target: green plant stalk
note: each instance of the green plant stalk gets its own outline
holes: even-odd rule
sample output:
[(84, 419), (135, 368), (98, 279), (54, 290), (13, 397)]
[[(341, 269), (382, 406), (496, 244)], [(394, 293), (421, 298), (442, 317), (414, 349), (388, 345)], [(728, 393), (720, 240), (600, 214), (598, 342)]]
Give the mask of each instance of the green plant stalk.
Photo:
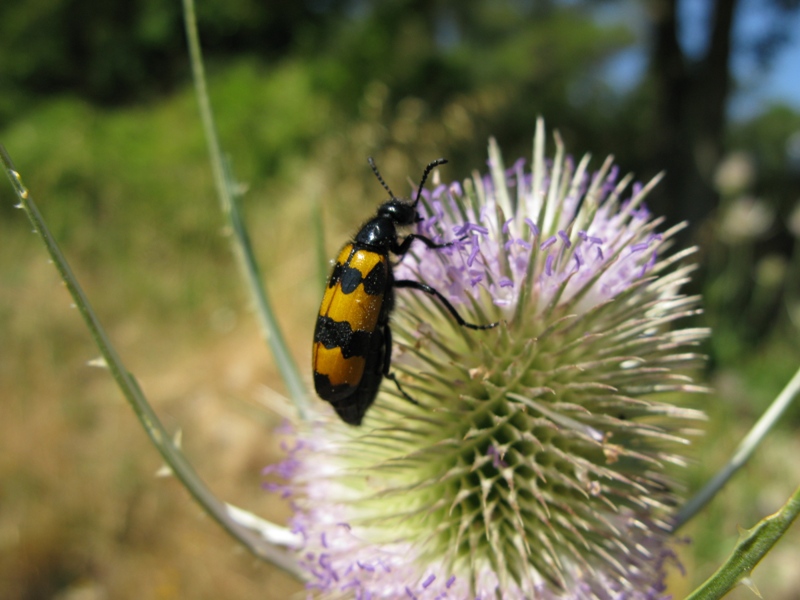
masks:
[(686, 600), (713, 600), (722, 597), (743, 579), (749, 576), (754, 568), (784, 534), (796, 519), (800, 510), (800, 487), (798, 487), (779, 511), (765, 518), (750, 530), (743, 532), (737, 545), (727, 560), (715, 573), (688, 596)]
[(208, 93), (193, 0), (183, 0), (184, 19), (195, 90), (209, 153), (217, 193), (224, 213), (229, 222), (233, 235), (233, 246), (254, 301), (262, 334), (270, 347), (291, 399), (294, 403), (302, 419), (307, 420), (310, 414), (308, 393), (295, 363), (289, 351), (279, 327), (266, 292), (260, 272), (254, 256), (251, 243), (238, 206), (235, 182), (225, 165)]
[(19, 200), (18, 207), (24, 210), (35, 231), (39, 235), (100, 351), (108, 369), (153, 443), (173, 473), (205, 511), (231, 535), (257, 557), (267, 561), (298, 577), (302, 576), (293, 557), (284, 550), (269, 543), (237, 522), (232, 511), (211, 492), (170, 437), (144, 395), (135, 378), (126, 368), (115, 350), (75, 276), (32, 199), (4, 146), (0, 143), (0, 158)]
[(800, 391), (800, 368), (793, 377), (741, 442), (733, 456), (725, 466), (689, 501), (684, 505), (675, 517), (672, 527), (673, 532), (677, 530), (687, 522), (709, 502), (727, 482), (747, 461), (760, 443), (789, 406)]

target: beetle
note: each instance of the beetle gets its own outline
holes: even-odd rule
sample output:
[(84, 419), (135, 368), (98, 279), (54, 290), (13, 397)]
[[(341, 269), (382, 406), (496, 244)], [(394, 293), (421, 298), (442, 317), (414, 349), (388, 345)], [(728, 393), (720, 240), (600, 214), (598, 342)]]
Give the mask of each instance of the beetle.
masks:
[(453, 243), (438, 244), (426, 236), (412, 233), (399, 240), (397, 228), (408, 227), (421, 220), (417, 208), (423, 186), (434, 168), (447, 162), (441, 158), (430, 162), (425, 168), (413, 204), (395, 197), (370, 157), (368, 161), (376, 177), (391, 198), (379, 206), (376, 215), (365, 223), (339, 253), (327, 284), (316, 322), (312, 352), (313, 375), (316, 392), (324, 400), (330, 402), (341, 419), (351, 425), (360, 425), (367, 411), (374, 401), (384, 377), (392, 380), (406, 399), (418, 405), (402, 388), (391, 369), (392, 335), (389, 321), (394, 306), (395, 290), (405, 288), (421, 291), (438, 299), (461, 326), (478, 330), (494, 328), (499, 322), (479, 325), (466, 322), (442, 294), (427, 284), (407, 279), (395, 280), (389, 254), (402, 257), (417, 239), (431, 249), (447, 247)]

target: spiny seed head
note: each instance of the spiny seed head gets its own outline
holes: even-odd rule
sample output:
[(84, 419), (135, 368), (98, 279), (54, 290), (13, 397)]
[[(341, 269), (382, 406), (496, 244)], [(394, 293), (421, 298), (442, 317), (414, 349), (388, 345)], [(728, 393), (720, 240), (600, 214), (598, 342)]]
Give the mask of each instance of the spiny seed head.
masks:
[(489, 147), (489, 173), (423, 192), (417, 233), (454, 245), (437, 250), (415, 245), (395, 269), (396, 278), (422, 281), (441, 291), (470, 323), (502, 322), (495, 330), (475, 331), (460, 327), (436, 298), (410, 290), (399, 290), (392, 325), (395, 341), (392, 368), (417, 406), (408, 401), (386, 384), (359, 429), (327, 419), (302, 432), (288, 462), (295, 509), (294, 526), (306, 542), (298, 557), (309, 573), (309, 586), (326, 598), (656, 598), (662, 596), (669, 518), (676, 503), (676, 485), (669, 465), (682, 464), (691, 424), (703, 414), (678, 405), (687, 392), (699, 391), (687, 374), (701, 358), (692, 350), (706, 333), (701, 329), (672, 328), (673, 322), (697, 312), (698, 299), (679, 293), (692, 268), (682, 263), (690, 251), (664, 254), (678, 226), (659, 233), (660, 219), (652, 219), (642, 202), (651, 185), (632, 185), (607, 160), (595, 174), (588, 171), (588, 157), (574, 165), (557, 138), (553, 162), (544, 159), (544, 128), (538, 123), (532, 169), (519, 161), (506, 171), (494, 141)]

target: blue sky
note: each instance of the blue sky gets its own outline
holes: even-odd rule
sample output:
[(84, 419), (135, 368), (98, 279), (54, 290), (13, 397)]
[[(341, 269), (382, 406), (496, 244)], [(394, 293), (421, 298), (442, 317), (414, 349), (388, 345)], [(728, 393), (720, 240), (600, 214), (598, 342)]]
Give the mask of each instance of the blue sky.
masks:
[[(738, 88), (733, 94), (729, 108), (730, 115), (737, 120), (754, 116), (771, 104), (779, 102), (787, 104), (800, 111), (800, 11), (795, 11), (788, 20), (771, 9), (769, 0), (740, 0), (734, 31), (734, 45), (740, 50), (733, 55), (732, 69)], [(683, 0), (680, 4), (680, 42), (689, 57), (702, 55), (708, 41), (706, 37), (711, 2), (707, 0)], [(646, 67), (645, 48), (641, 45), (620, 54), (609, 66), (605, 74), (614, 86), (623, 89), (632, 85), (640, 78)], [(763, 69), (744, 48), (751, 44), (763, 32), (768, 30), (776, 21), (784, 25), (790, 39), (781, 49), (767, 70)], [(598, 18), (604, 21), (618, 21), (622, 19), (638, 33), (642, 42), (647, 38), (646, 21), (641, 1), (632, 0), (620, 9), (620, 4), (614, 4), (612, 11), (599, 9)]]
[[(741, 56), (734, 56), (733, 70), (737, 78), (744, 88), (732, 102), (731, 110), (732, 116), (745, 116), (759, 112), (764, 105), (777, 101), (783, 101), (800, 111), (800, 11), (795, 11), (785, 25), (790, 39), (775, 58), (768, 71), (764, 72), (753, 61)], [(738, 20), (736, 30), (737, 37), (746, 41), (770, 25), (771, 19), (779, 18), (764, 9), (765, 0), (744, 0), (742, 4), (742, 11)]]

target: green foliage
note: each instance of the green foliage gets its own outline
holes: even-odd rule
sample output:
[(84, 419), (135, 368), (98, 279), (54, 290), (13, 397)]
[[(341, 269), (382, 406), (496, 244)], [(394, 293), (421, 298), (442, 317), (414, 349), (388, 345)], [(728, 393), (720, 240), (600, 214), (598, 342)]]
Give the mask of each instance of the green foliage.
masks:
[[(248, 207), (269, 198), (264, 214), (293, 199), (320, 201), (335, 227), (345, 231), (365, 213), (359, 198), (375, 198), (376, 190), (362, 159), (374, 153), (389, 177), (402, 177), (429, 158), (446, 154), (453, 173), (462, 173), (483, 161), (483, 145), (474, 142), (496, 135), (511, 156), (529, 156), (529, 127), (536, 115), (544, 115), (570, 145), (601, 153), (613, 148), (621, 165), (646, 179), (653, 172), (641, 160), (649, 153), (647, 132), (655, 99), (646, 85), (623, 97), (594, 75), (607, 58), (634, 42), (631, 32), (621, 26), (601, 24), (580, 4), (473, 1), (432, 3), (404, 0), (361, 4), (357, 10), (347, 2), (303, 2), (272, 7), (248, 0), (227, 3), (211, 0), (198, 5), (202, 42), (211, 56), (212, 98), (222, 135), (238, 175), (250, 188)], [(119, 252), (119, 258), (170, 253), (170, 244), (151, 227), (130, 228), (120, 205), (135, 200), (141, 218), (148, 223), (170, 223), (184, 247), (218, 252), (219, 239), (206, 244), (217, 217), (213, 210), (189, 210), (201, 200), (213, 206), (193, 98), (179, 90), (163, 102), (153, 99), (154, 90), (176, 88), (187, 74), (180, 6), (151, 0), (91, 7), (82, 0), (35, 0), (14, 11), (7, 2), (0, 7), (0, 70), (5, 93), (0, 94), (0, 115), (16, 115), (3, 134), (24, 170), (34, 173), (53, 205), (47, 209), (56, 234), (90, 262)], [(799, 255), (785, 224), (800, 192), (796, 165), (787, 162), (786, 139), (800, 128), (800, 115), (779, 106), (753, 121), (733, 127), (727, 143), (731, 149), (746, 149), (754, 159), (757, 177), (747, 192), (762, 199), (775, 213), (774, 225), (759, 239), (723, 243), (718, 233), (733, 197), (700, 228), (707, 272), (706, 303), (709, 321), (719, 329), (712, 355), (724, 364), (734, 363), (774, 327), (786, 323), (785, 303), (797, 302), (798, 289), (774, 283), (781, 273), (799, 272), (786, 258)], [(128, 109), (96, 108), (95, 100), (128, 101), (151, 98)], [(251, 53), (235, 62), (219, 59), (224, 52)], [(60, 89), (74, 90), (44, 102), (39, 95)], [(22, 118), (25, 108), (37, 106), (27, 119)], [(13, 211), (6, 202), (0, 215)]]
[[(790, 137), (800, 130), (800, 114), (777, 105), (751, 121), (733, 126), (727, 143), (733, 158), (722, 165), (716, 179), (721, 198), (720, 206), (703, 225), (701, 242), (704, 252), (704, 299), (708, 320), (716, 332), (712, 342), (712, 356), (722, 365), (747, 365), (763, 352), (770, 354), (771, 348), (783, 347), (789, 363), (795, 362), (800, 354), (796, 333), (800, 302), (800, 287), (796, 282), (800, 270), (800, 248), (796, 232), (789, 231), (790, 216), (800, 197), (800, 173), (791, 162), (788, 150)], [(769, 359), (753, 370), (766, 369), (767, 378), (782, 374), (774, 379), (781, 382), (792, 368), (783, 361)]]
[(741, 124), (732, 125), (727, 145), (732, 149), (743, 150), (751, 154), (756, 163), (757, 177), (753, 187), (753, 192), (768, 199), (781, 215), (786, 217), (800, 197), (800, 163), (796, 157), (792, 160), (789, 151), (790, 139), (800, 133), (800, 113), (785, 105), (773, 105), (751, 120)]
[[(144, 100), (171, 90), (188, 79), (188, 65), (180, 1), (146, 0), (95, 2), (91, 0), (32, 0), (0, 3), (0, 124), (6, 122), (34, 101), (50, 94), (68, 92), (95, 103), (115, 105)], [(270, 3), (255, 0), (205, 0), (198, 9), (203, 42), (208, 53), (213, 56), (249, 53), (269, 57), (285, 54), (298, 37), (317, 39), (322, 14), (314, 1)], [(328, 18), (337, 11), (339, 2), (330, 2)]]

